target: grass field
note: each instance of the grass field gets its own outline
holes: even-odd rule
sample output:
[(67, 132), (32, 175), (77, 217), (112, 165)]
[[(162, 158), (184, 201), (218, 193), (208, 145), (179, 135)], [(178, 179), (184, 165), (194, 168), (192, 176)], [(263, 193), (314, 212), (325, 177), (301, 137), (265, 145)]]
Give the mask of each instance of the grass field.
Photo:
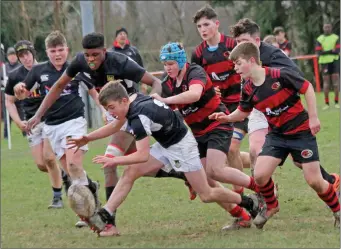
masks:
[[(254, 228), (223, 233), (219, 229), (226, 223), (230, 223), (234, 220), (215, 204), (203, 204), (197, 199), (191, 202), (188, 198), (188, 193), (182, 181), (174, 179), (160, 179), (146, 178), (138, 180), (126, 201), (119, 209), (117, 221), (122, 237), (99, 238), (88, 229), (77, 229), (73, 226), (77, 219), (64, 198), (65, 209), (59, 210), (47, 210), (52, 195), (47, 175), (39, 172), (31, 159), (26, 139), (21, 136), (18, 129), (13, 124), (13, 150), (8, 150), (6, 140), (1, 140), (1, 248), (100, 248), (113, 247), (124, 248), (128, 247), (151, 248), (171, 247), (180, 248), (280, 248), (306, 247), (311, 248), (340, 248), (340, 231), (334, 228), (332, 213), (305, 182), (301, 171), (293, 166), (289, 159), (282, 168), (277, 169), (274, 177), (280, 188), (280, 211), (265, 227), (263, 231)], [(319, 113), (322, 129), (318, 135), (321, 163), (330, 172), (340, 172), (340, 119), (339, 110), (332, 108), (325, 112), (321, 110), (323, 96), (318, 94)], [(104, 139), (90, 145), (90, 151), (86, 154), (85, 167), (91, 177), (103, 184), (103, 173), (99, 166), (91, 163), (92, 156), (104, 153), (107, 140)], [(101, 201), (105, 200), (104, 188), (101, 188)], [(247, 148), (247, 138), (242, 147)], [(250, 174), (248, 169), (245, 173)]]

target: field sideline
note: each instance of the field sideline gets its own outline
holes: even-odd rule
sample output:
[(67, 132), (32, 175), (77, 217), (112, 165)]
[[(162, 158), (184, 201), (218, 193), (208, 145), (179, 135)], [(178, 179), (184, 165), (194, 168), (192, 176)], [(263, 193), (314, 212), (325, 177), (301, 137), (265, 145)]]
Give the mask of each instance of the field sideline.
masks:
[[(117, 224), (122, 236), (109, 238), (99, 238), (88, 229), (78, 229), (73, 226), (78, 219), (68, 206), (67, 197), (63, 196), (65, 208), (61, 210), (47, 210), (52, 194), (47, 175), (38, 171), (34, 164), (29, 152), (27, 140), (22, 137), (17, 127), (12, 124), (12, 150), (8, 150), (6, 140), (1, 139), (1, 248), (103, 248), (110, 247), (125, 248), (129, 247), (148, 248), (239, 248), (297, 248), (301, 247), (316, 248), (340, 248), (340, 231), (333, 227), (334, 221), (332, 213), (305, 182), (301, 171), (288, 160), (284, 166), (276, 171), (274, 179), (279, 185), (279, 199), (281, 210), (261, 231), (254, 226), (250, 229), (223, 233), (219, 231), (222, 226), (234, 220), (215, 204), (201, 204), (198, 197), (195, 201), (189, 201), (187, 189), (181, 180), (144, 178), (137, 181), (131, 193), (124, 204), (119, 208)], [(318, 93), (318, 112), (322, 127), (318, 136), (321, 163), (330, 172), (340, 172), (340, 111), (331, 106), (330, 110), (322, 111), (323, 95)], [(100, 194), (101, 201), (105, 202), (105, 193), (103, 185), (103, 173), (99, 166), (91, 163), (91, 159), (96, 155), (103, 154), (108, 138), (89, 145), (91, 150), (85, 155), (85, 168), (93, 180), (100, 180), (101, 186)], [(243, 143), (244, 150), (248, 149), (247, 138)], [(246, 173), (251, 174), (247, 168)]]

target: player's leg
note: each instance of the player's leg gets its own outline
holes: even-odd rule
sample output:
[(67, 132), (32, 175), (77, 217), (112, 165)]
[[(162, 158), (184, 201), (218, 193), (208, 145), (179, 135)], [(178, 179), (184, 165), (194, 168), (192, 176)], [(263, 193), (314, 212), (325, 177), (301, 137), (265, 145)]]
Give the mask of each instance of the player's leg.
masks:
[(330, 81), (329, 64), (322, 64), (323, 80), (323, 88), (325, 100), (325, 106), (321, 109), (323, 110), (327, 110), (329, 107), (329, 95)]
[(332, 184), (323, 179), (320, 169), (318, 148), (316, 140), (316, 137), (310, 134), (305, 137), (295, 140), (291, 142), (290, 147), (292, 147), (291, 153), (294, 161), (300, 163), (301, 163), (305, 179), (311, 188), (313, 188), (321, 199), (327, 204), (334, 214), (335, 220), (335, 226), (339, 227), (340, 223), (340, 206), (338, 198)]
[(340, 108), (339, 104), (339, 100), (340, 82), (339, 73), (340, 69), (340, 65), (339, 60), (332, 62), (333, 71), (331, 75), (331, 79), (333, 84), (334, 92), (334, 94), (335, 108), (339, 109)]
[(43, 159), (45, 164), (48, 169), (49, 173), (50, 181), (52, 185), (54, 196), (53, 195), (53, 200), (49, 208), (61, 208), (63, 207), (62, 196), (62, 184), (61, 171), (51, 146), (48, 139), (44, 137), (43, 148)]
[(266, 204), (266, 208), (263, 208), (261, 212), (257, 216), (254, 221), (254, 223), (260, 230), (270, 218), (279, 211), (279, 206), (277, 198), (275, 194), (275, 185), (271, 177), (273, 173), (278, 165), (283, 165), (284, 162), (289, 153), (286, 141), (280, 137), (269, 134), (266, 138), (263, 148), (257, 159), (254, 173), (255, 181)]

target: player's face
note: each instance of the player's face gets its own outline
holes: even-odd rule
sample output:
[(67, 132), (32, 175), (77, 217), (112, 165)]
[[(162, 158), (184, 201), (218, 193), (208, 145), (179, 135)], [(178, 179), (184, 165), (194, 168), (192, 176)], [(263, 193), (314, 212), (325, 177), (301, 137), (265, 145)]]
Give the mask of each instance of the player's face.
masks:
[(8, 57), (7, 58), (10, 63), (11, 64), (15, 64), (18, 60), (17, 56), (15, 55), (17, 54), (10, 54), (6, 56)]
[(323, 28), (324, 34), (331, 34), (332, 30), (332, 28), (331, 24), (324, 24)]
[(279, 42), (285, 40), (285, 33), (284, 32), (280, 32), (276, 35), (275, 36), (276, 40)]
[(55, 66), (59, 67), (63, 66), (67, 59), (69, 49), (67, 46), (63, 45), (56, 45), (58, 46), (54, 47), (47, 48), (46, 52), (49, 59), (51, 63)]
[(250, 77), (251, 70), (251, 66), (252, 66), (251, 62), (242, 58), (239, 57), (234, 63), (235, 65), (235, 71), (239, 74), (240, 74), (243, 79), (246, 79)]
[(22, 63), (25, 68), (31, 68), (33, 65), (34, 61), (33, 54), (28, 50), (24, 50), (26, 51), (19, 52), (18, 57), (19, 57), (19, 61)]
[(103, 62), (105, 60), (106, 48), (95, 48), (93, 49), (84, 49), (84, 52), (85, 58), (91, 70), (97, 70)]
[(108, 101), (107, 107), (106, 105), (105, 108), (109, 113), (112, 116), (119, 120), (121, 120), (125, 118), (128, 112), (129, 108), (129, 100), (128, 98), (124, 98), (120, 101)]
[(179, 67), (177, 62), (172, 60), (170, 61), (168, 61), (164, 62), (164, 69), (168, 75), (168, 76), (172, 78), (176, 78), (179, 72)]
[(208, 19), (205, 17), (201, 17), (203, 18), (199, 19), (197, 23), (196, 22), (197, 29), (202, 39), (206, 41), (211, 39), (217, 34), (219, 27), (219, 21), (215, 19)]
[(123, 31), (121, 32), (117, 35), (117, 38), (116, 38), (118, 42), (122, 45), (125, 44), (125, 43), (128, 38), (127, 33)]
[(256, 44), (258, 46), (260, 46), (260, 37), (259, 37), (255, 35), (251, 36), (250, 34), (246, 33), (245, 33), (235, 38), (238, 44), (242, 42), (252, 42)]

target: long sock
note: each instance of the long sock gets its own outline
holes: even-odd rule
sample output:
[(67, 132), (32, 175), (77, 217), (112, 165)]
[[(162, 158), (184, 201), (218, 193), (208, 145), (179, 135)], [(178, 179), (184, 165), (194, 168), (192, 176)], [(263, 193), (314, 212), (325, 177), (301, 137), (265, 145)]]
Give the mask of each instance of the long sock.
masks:
[(320, 165), (320, 169), (323, 179), (327, 181), (331, 184), (334, 184), (335, 180), (335, 177), (331, 175), (327, 172), (326, 172), (324, 168)]
[(244, 189), (245, 188), (241, 187), (238, 189), (233, 189), (234, 192), (238, 194), (243, 195), (244, 191)]
[(164, 171), (161, 169), (160, 169), (155, 176), (155, 178), (158, 178), (169, 177), (181, 179), (185, 181), (187, 180), (183, 172), (178, 172), (173, 169), (169, 172), (168, 173)]
[(339, 100), (339, 96), (337, 95), (336, 94), (334, 100), (336, 105), (337, 103), (338, 105)]
[(263, 186), (258, 186), (261, 194), (263, 196), (266, 203), (268, 209), (276, 208), (278, 205), (278, 201), (274, 193), (274, 183), (271, 177), (268, 182)]
[(329, 105), (329, 98), (327, 97), (325, 97), (325, 104), (328, 105)]
[(62, 199), (62, 189), (60, 188), (56, 188), (52, 187), (53, 191), (53, 194), (54, 198)]
[(329, 207), (333, 212), (336, 212), (340, 211), (340, 206), (338, 198), (332, 185), (333, 184), (329, 184), (329, 186), (326, 192), (324, 193), (318, 194), (318, 195)]
[(108, 213), (109, 214), (111, 215), (110, 220), (108, 220), (108, 224), (113, 224), (111, 225), (116, 226), (116, 210), (113, 212), (112, 212), (105, 206), (102, 208), (105, 209)]
[(242, 220), (250, 220), (251, 218), (249, 214), (241, 207), (237, 205), (236, 207), (229, 211), (229, 212), (231, 215), (231, 216), (239, 218), (240, 217), (244, 219)]
[(258, 193), (260, 192), (258, 187), (256, 183), (255, 182), (254, 177), (250, 177), (250, 182), (248, 186), (248, 189), (252, 190), (257, 193)]
[[(116, 186), (108, 186), (110, 187), (105, 187), (106, 193), (106, 200), (108, 201), (115, 187)], [(112, 219), (112, 223), (111, 224), (115, 226), (116, 226), (116, 214), (117, 210), (116, 209), (113, 213), (109, 212), (109, 211), (105, 206), (104, 208), (114, 217)]]

